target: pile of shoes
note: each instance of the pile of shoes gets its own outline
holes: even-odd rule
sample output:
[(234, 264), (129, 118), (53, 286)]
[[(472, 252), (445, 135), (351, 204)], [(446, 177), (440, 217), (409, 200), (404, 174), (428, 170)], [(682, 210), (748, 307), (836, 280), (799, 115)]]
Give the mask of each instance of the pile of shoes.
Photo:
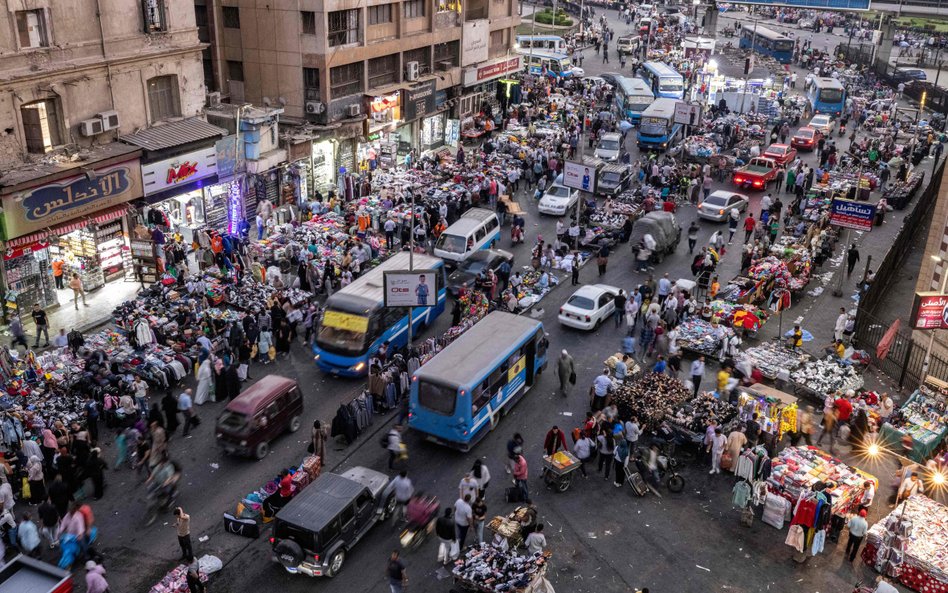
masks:
[(617, 408), (619, 418), (627, 419), (636, 415), (644, 431), (655, 430), (665, 418), (674, 416), (676, 410), (690, 398), (690, 394), (681, 381), (661, 373), (648, 373), (634, 381), (618, 386), (613, 394), (612, 401)]

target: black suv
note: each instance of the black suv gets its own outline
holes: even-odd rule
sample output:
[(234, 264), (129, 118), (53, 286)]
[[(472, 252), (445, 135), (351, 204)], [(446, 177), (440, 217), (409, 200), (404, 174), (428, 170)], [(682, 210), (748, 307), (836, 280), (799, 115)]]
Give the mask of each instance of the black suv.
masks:
[(272, 547), (272, 560), (283, 565), (288, 572), (304, 574), (311, 577), (322, 576), (334, 577), (339, 573), (345, 561), (346, 553), (378, 522), (388, 517), (394, 512), (396, 504), (389, 478), (385, 474), (363, 467), (355, 467), (340, 475), (330, 473), (322, 474), (278, 512), (275, 519), (273, 536), (270, 540)]

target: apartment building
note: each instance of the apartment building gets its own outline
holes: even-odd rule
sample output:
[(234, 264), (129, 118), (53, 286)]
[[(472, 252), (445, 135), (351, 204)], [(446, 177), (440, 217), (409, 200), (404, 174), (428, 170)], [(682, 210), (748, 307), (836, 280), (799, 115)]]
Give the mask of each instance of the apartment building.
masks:
[[(370, 159), (380, 163), (400, 159), (412, 148), (424, 150), (443, 146), (450, 119), (456, 121), (476, 108), (491, 84), (508, 72), (508, 58), (520, 61), (511, 51), (520, 17), (514, 0), (209, 0), (195, 0), (201, 34), (211, 44), (204, 57), (207, 77), (229, 102), (282, 107), (281, 125), (295, 124), (312, 137), (312, 159), (321, 173), (312, 175), (314, 184), (333, 184), (340, 167), (353, 172)], [(299, 129), (292, 136), (301, 138)]]

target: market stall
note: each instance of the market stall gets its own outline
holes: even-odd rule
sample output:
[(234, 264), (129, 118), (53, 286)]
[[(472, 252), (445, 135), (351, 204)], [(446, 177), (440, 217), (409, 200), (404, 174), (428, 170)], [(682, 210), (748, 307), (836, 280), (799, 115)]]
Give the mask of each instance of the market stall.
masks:
[(864, 381), (861, 373), (852, 366), (842, 361), (831, 359), (812, 359), (805, 362), (792, 372), (790, 378), (795, 387), (795, 392), (805, 395), (821, 403), (827, 392), (858, 390), (863, 386)]
[(738, 410), (728, 402), (718, 398), (711, 392), (701, 392), (697, 396), (687, 400), (666, 417), (672, 429), (680, 435), (693, 443), (701, 443), (705, 436), (705, 430), (713, 419), (725, 435), (736, 427), (738, 419)]
[(514, 550), (521, 546), (527, 534), (525, 532), (533, 528), (536, 522), (536, 508), (529, 506), (520, 506), (504, 516), (496, 516), (488, 522), (487, 528), (495, 534), (503, 538), (507, 543), (509, 549)]
[(646, 373), (640, 377), (617, 387), (613, 393), (612, 400), (618, 411), (618, 417), (625, 418), (638, 417), (643, 431), (655, 430), (667, 416), (673, 415), (682, 404), (690, 399), (691, 394), (679, 380), (660, 373)]
[(792, 372), (809, 359), (809, 355), (799, 351), (787, 348), (784, 342), (768, 341), (747, 349), (743, 353), (750, 361), (754, 368), (758, 369), (764, 377), (774, 381), (781, 370)]
[(797, 430), (798, 403), (795, 397), (789, 394), (763, 384), (757, 383), (741, 389), (738, 402), (741, 419), (746, 421), (752, 418), (756, 412), (762, 433), (762, 439), (771, 451), (782, 439), (783, 435)]
[(932, 456), (937, 447), (948, 437), (948, 410), (946, 410), (946, 398), (948, 391), (943, 383), (929, 376), (925, 382), (914, 392), (888, 421), (883, 424), (879, 432), (879, 438), (893, 450), (903, 452), (908, 457), (919, 463), (923, 463)]
[(817, 487), (832, 484), (824, 490), (832, 496), (832, 509), (834, 515), (844, 517), (857, 513), (862, 500), (863, 485), (868, 481), (872, 481), (877, 489), (880, 482), (874, 476), (856, 468), (850, 466), (826, 452), (811, 446), (789, 447), (780, 452), (772, 461), (771, 475), (767, 480), (768, 491), (781, 495), (793, 505), (804, 495)]
[(679, 333), (678, 344), (681, 349), (698, 355), (715, 356), (719, 353), (723, 340), (735, 334), (733, 329), (715, 321), (706, 321), (697, 317), (691, 317), (680, 324), (677, 329)]
[(454, 564), (452, 571), (456, 584), (469, 591), (479, 591), (485, 593), (519, 593), (544, 578), (548, 565), (550, 552), (525, 556), (518, 555), (514, 550), (506, 551), (487, 543), (483, 543), (466, 549)]

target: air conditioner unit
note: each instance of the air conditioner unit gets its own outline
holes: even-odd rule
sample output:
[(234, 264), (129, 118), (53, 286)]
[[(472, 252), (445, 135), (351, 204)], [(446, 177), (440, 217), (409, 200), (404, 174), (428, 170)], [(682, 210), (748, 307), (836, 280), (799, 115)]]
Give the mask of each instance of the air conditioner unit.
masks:
[(438, 71), (447, 71), (453, 68), (453, 65), (451, 61), (439, 61), (437, 64)]
[(419, 62), (417, 61), (411, 61), (406, 63), (406, 77), (408, 81), (414, 81), (418, 79), (420, 71)]
[(120, 122), (119, 113), (115, 110), (98, 113), (97, 116), (102, 120), (103, 130), (112, 130), (120, 127)]
[(100, 134), (104, 131), (103, 126), (103, 121), (97, 118), (95, 119), (91, 119), (80, 121), (79, 128), (80, 134), (85, 137), (91, 137)]
[(326, 108), (325, 104), (319, 101), (305, 101), (305, 111), (307, 114), (316, 115), (324, 113)]
[(361, 111), (361, 105), (357, 104), (351, 104), (346, 107), (346, 113), (347, 117), (355, 117), (360, 115)]
[(221, 92), (208, 92), (206, 98), (208, 107), (212, 107), (211, 108), (220, 106), (221, 102)]

